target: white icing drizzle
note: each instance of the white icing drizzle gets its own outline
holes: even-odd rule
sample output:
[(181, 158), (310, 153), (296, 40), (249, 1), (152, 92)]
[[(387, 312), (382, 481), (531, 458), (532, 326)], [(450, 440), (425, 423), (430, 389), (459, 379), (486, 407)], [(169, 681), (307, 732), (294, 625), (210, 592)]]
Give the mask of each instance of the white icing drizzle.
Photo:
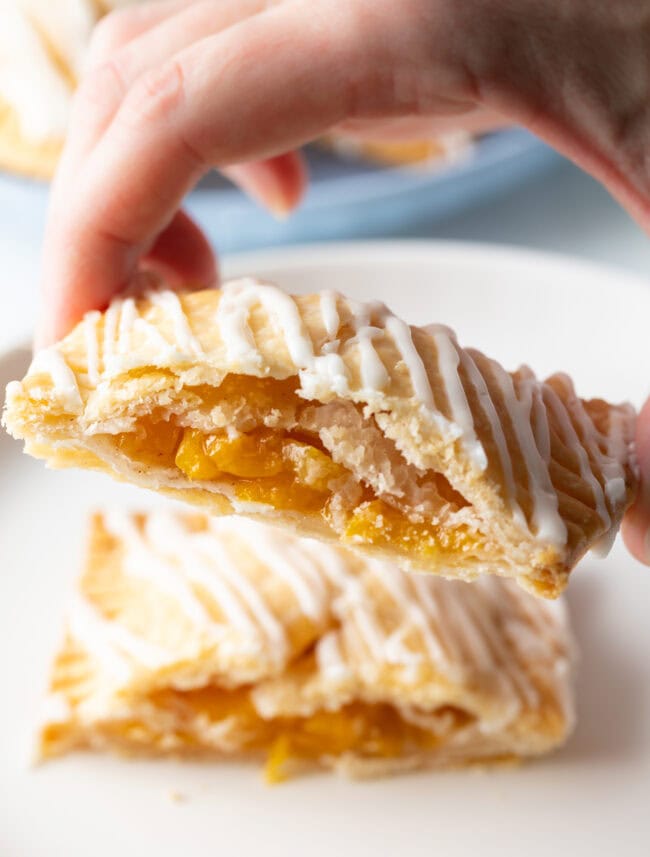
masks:
[(224, 579), (243, 602), (267, 638), (269, 644), (273, 648), (279, 660), (286, 656), (288, 641), (282, 624), (267, 605), (256, 589), (241, 571), (219, 540), (202, 534), (194, 537), (190, 542), (193, 552), (198, 552), (201, 557), (210, 562), (216, 573)]
[(140, 531), (131, 515), (120, 510), (112, 510), (104, 515), (104, 524), (109, 533), (122, 541), (125, 551), (122, 567), (123, 572), (133, 577), (137, 577), (154, 585), (176, 601), (186, 615), (188, 619), (203, 629), (212, 625), (211, 619), (204, 606), (176, 568), (164, 559), (157, 550), (153, 550), (150, 546), (155, 543), (158, 528), (156, 516), (148, 518), (146, 538)]
[(431, 586), (427, 577), (419, 574), (414, 574), (412, 581), (418, 600), (436, 630), (441, 647), (445, 653), (448, 664), (458, 663), (462, 661), (463, 655), (456, 639), (450, 632), (449, 625), (445, 620), (446, 616), (439, 606), (436, 596), (436, 590)]
[(258, 369), (262, 364), (262, 355), (257, 349), (251, 328), (248, 323), (249, 307), (237, 299), (239, 292), (231, 288), (223, 290), (223, 294), (219, 302), (217, 321), (222, 339), (226, 349), (228, 360), (236, 364), (243, 363), (251, 364)]
[(336, 632), (328, 632), (318, 642), (315, 649), (316, 659), (318, 669), (322, 676), (327, 680), (338, 682), (344, 680), (353, 676), (353, 672), (343, 658), (340, 647), (339, 636)]
[(297, 307), (293, 299), (287, 294), (272, 286), (258, 283), (254, 280), (244, 279), (224, 285), (223, 294), (218, 306), (217, 321), (230, 361), (236, 360), (260, 362), (261, 356), (257, 351), (248, 322), (249, 314), (253, 306), (261, 304), (277, 325), (282, 335), (290, 356), (296, 366), (307, 368), (312, 366), (315, 360), (313, 346), (307, 334)]
[[(542, 674), (545, 689), (554, 689), (558, 699), (566, 699), (568, 647), (564, 616), (505, 581), (487, 577), (472, 585), (431, 577), (407, 576), (391, 565), (377, 561), (365, 561), (328, 546), (275, 533), (256, 523), (235, 518), (206, 520), (209, 530), (189, 528), (183, 519), (165, 511), (155, 511), (140, 532), (127, 517), (116, 512), (104, 524), (123, 543), (123, 564), (143, 564), (142, 551), (149, 551), (155, 558), (144, 575), (135, 574), (177, 601), (180, 612), (195, 620), (196, 631), (203, 631), (205, 619), (187, 608), (186, 595), (179, 583), (192, 578), (222, 606), (223, 586), (234, 595), (237, 607), (223, 608), (228, 621), (247, 635), (230, 647), (233, 654), (248, 651), (246, 639), (260, 639), (266, 657), (272, 653), (281, 671), (289, 654), (286, 624), (276, 617), (262, 592), (279, 592), (275, 583), (303, 596), (299, 603), (306, 619), (319, 607), (315, 652), (316, 680), (372, 689), (383, 668), (391, 666), (399, 686), (417, 683), (422, 665), (441, 677), (442, 689), (449, 682), (461, 683), (471, 693), (488, 693), (495, 714), (487, 714), (481, 726), (491, 730), (517, 716), (523, 706), (534, 708), (540, 704), (537, 682)], [(108, 622), (89, 602), (78, 598), (71, 611), (70, 632), (121, 686), (127, 686), (133, 671), (155, 670), (182, 663), (177, 652), (184, 651), (183, 640), (176, 640), (176, 658), (143, 636), (136, 636), (115, 620)], [(255, 589), (238, 559), (254, 542), (258, 558), (269, 578), (268, 585)], [(288, 545), (286, 554), (266, 562), (284, 539)], [(272, 705), (262, 693), (258, 705), (272, 717)], [(168, 577), (174, 573), (179, 580), (172, 586)], [(174, 672), (165, 679), (174, 685)], [(225, 636), (214, 638), (218, 647)], [(287, 562), (294, 570), (287, 574)], [(218, 582), (214, 589), (208, 579)]]
[(30, 142), (36, 144), (62, 139), (66, 132), (71, 96), (70, 87), (61, 74), (42, 39), (24, 11), (16, 3), (5, 0), (0, 7), (0, 100), (10, 105), (18, 116), (21, 134)]
[(502, 424), (484, 378), (472, 357), (470, 352), (465, 351), (461, 353), (461, 361), (470, 381), (475, 389), (483, 411), (488, 420), (494, 442), (497, 448), (506, 492), (513, 516), (522, 528), (527, 528), (527, 522), (516, 497), (516, 487), (514, 478), (512, 462)]
[(297, 551), (293, 551), (291, 555), (273, 530), (262, 528), (254, 524), (250, 528), (251, 521), (242, 520), (242, 535), (249, 528), (250, 536), (247, 546), (271, 572), (288, 586), (294, 595), (303, 613), (313, 620), (322, 619), (326, 605), (326, 592), (320, 580), (311, 573), (310, 564), (304, 565), (304, 556), (296, 557)]
[[(503, 622), (503, 607), (493, 599), (494, 587), (475, 591), (470, 586), (468, 591), (463, 593), (466, 621), (476, 629), (476, 635), (473, 641), (474, 645), (480, 646), (487, 656), (486, 661), (498, 680), (509, 682), (516, 694), (529, 707), (533, 708), (538, 704), (539, 695), (529, 676), (524, 672), (503, 635), (503, 628), (496, 627), (493, 617), (497, 610)], [(490, 606), (491, 610), (486, 609), (486, 603)], [(516, 705), (514, 698), (511, 702)]]
[(171, 318), (176, 342), (187, 355), (198, 356), (202, 354), (202, 350), (198, 342), (191, 332), (188, 322), (177, 294), (172, 291), (152, 291), (148, 296), (151, 302), (162, 310)]
[[(138, 318), (135, 301), (132, 297), (128, 297), (122, 300), (118, 329), (116, 346), (118, 354), (123, 354), (129, 351), (132, 332), (137, 326)], [(165, 347), (167, 344), (157, 330), (152, 331), (154, 344)], [(147, 333), (149, 325), (145, 325), (145, 328), (143, 332)]]
[[(603, 498), (613, 504), (622, 501), (625, 495), (625, 474), (622, 462), (625, 456), (625, 443), (623, 435), (623, 414), (619, 411), (611, 411), (609, 416), (610, 420), (609, 432), (605, 437), (596, 431), (583, 403), (574, 392), (571, 382), (566, 376), (561, 376), (565, 385), (569, 389), (570, 393), (567, 406), (571, 411), (582, 431), (582, 440), (587, 446), (592, 457), (596, 460), (604, 478)], [(605, 445), (607, 451), (603, 453), (600, 446)]]
[(119, 681), (127, 681), (133, 669), (129, 660), (153, 670), (157, 669), (174, 660), (172, 656), (164, 650), (142, 638), (135, 636), (121, 624), (103, 619), (93, 605), (80, 595), (75, 595), (70, 603), (67, 616), (68, 632)]
[(439, 325), (431, 325), (426, 329), (434, 341), (436, 347), (438, 359), (438, 367), (444, 382), (445, 390), (450, 406), (453, 421), (460, 426), (467, 451), (476, 469), (484, 471), (487, 467), (487, 458), (483, 445), (479, 442), (474, 429), (474, 418), (459, 373), (461, 361), (458, 348), (455, 342), (455, 338), (449, 329)]
[(611, 525), (611, 518), (607, 507), (605, 494), (601, 485), (593, 471), (589, 457), (576, 431), (570, 416), (554, 390), (550, 389), (546, 391), (546, 399), (558, 422), (565, 442), (576, 454), (578, 461), (580, 475), (591, 487), (597, 513), (607, 528)]
[(68, 721), (72, 714), (72, 708), (65, 696), (61, 691), (50, 691), (46, 696), (41, 704), (38, 719), (41, 724), (50, 723), (64, 723)]
[[(133, 330), (141, 334), (150, 345), (162, 355), (167, 354), (170, 350), (170, 345), (161, 333), (151, 324), (142, 318), (138, 317), (134, 319)], [(134, 355), (129, 362), (130, 367), (137, 365), (139, 361), (138, 357)], [(128, 353), (128, 350), (125, 346), (120, 348), (122, 354)], [(150, 362), (145, 358), (144, 363)], [(129, 307), (134, 305), (130, 304)]]
[[(249, 325), (249, 315), (253, 306), (261, 305), (277, 325), (290, 356), (299, 373), (303, 392), (307, 397), (318, 396), (324, 382), (326, 388), (339, 395), (349, 394), (349, 375), (343, 359), (332, 348), (333, 342), (323, 343), (321, 355), (315, 355), (313, 345), (305, 329), (295, 301), (276, 287), (249, 280), (240, 280), (225, 285), (218, 307), (216, 321), (230, 361), (248, 366), (253, 371), (260, 368), (262, 359)], [(469, 422), (465, 420), (465, 428), (470, 427), (472, 433), (465, 435), (463, 427), (450, 424), (436, 409), (432, 391), (425, 365), (415, 346), (409, 326), (395, 316), (380, 302), (359, 303), (348, 300), (348, 306), (352, 314), (351, 325), (356, 334), (345, 342), (345, 348), (357, 346), (359, 355), (362, 395), (370, 399), (381, 393), (390, 381), (390, 376), (374, 346), (373, 339), (390, 336), (410, 377), (414, 395), (433, 416), (440, 430), (448, 432), (452, 438), (462, 435), (473, 465), (483, 470), (486, 465), (485, 454)], [(338, 332), (340, 321), (336, 307), (336, 297), (332, 292), (320, 296), (322, 321), (329, 335), (333, 336)]]
[(527, 468), (529, 480), (529, 489), (532, 501), (532, 518), (535, 536), (541, 541), (557, 545), (565, 545), (567, 538), (566, 526), (559, 512), (556, 492), (551, 482), (548, 466), (540, 454), (531, 425), (532, 386), (536, 381), (524, 380), (521, 384), (521, 400), (517, 396), (512, 378), (496, 364), (492, 363), (493, 369), (493, 377), (502, 393), (506, 409), (511, 416), (513, 428)]
[[(548, 464), (551, 462), (551, 443), (550, 430), (545, 406), (540, 385), (533, 383), (532, 387), (533, 399), (532, 409), (534, 418), (533, 425), (533, 429), (538, 450), (543, 460)], [(534, 375), (531, 380), (535, 381)]]
[[(398, 353), (397, 363), (408, 375), (414, 398), (421, 404), (420, 418), (430, 421), (432, 431), (439, 432), (448, 445), (458, 440), (467, 454), (468, 470), (481, 473), (488, 467), (487, 453), (479, 431), (490, 432), (497, 453), (502, 477), (502, 497), (516, 525), (539, 542), (559, 547), (566, 545), (568, 532), (558, 508), (557, 493), (550, 476), (551, 455), (550, 412), (562, 427), (563, 441), (578, 457), (581, 476), (593, 490), (596, 511), (608, 531), (625, 496), (627, 451), (625, 425), (630, 416), (624, 412), (612, 412), (608, 431), (600, 435), (585, 408), (569, 386), (565, 396), (551, 396), (529, 370), (521, 369), (516, 381), (496, 363), (460, 347), (452, 331), (437, 324), (426, 329), (437, 352), (437, 371), (449, 409), (449, 418), (438, 409), (425, 363), (415, 344), (410, 328), (379, 302), (356, 303), (328, 290), (319, 296), (320, 313), (326, 338), (317, 354), (295, 299), (273, 286), (245, 279), (223, 285), (214, 320), (220, 339), (213, 352), (204, 354), (206, 364), (224, 368), (223, 346), (228, 370), (262, 376), (274, 371), (272, 353), (269, 367), (251, 329), (251, 313), (265, 313), (268, 326), (277, 332), (277, 347), (285, 349), (300, 380), (300, 396), (326, 401), (339, 396), (390, 410), (391, 369), (380, 356), (389, 341)], [(97, 385), (127, 370), (141, 366), (186, 366), (202, 355), (202, 346), (194, 334), (178, 294), (163, 291), (149, 293), (148, 299), (167, 321), (164, 336), (130, 296), (114, 301), (104, 316), (102, 349), (97, 342), (97, 314), (87, 316), (84, 328), (89, 383)], [(33, 370), (48, 371), (59, 396), (76, 414), (83, 406), (74, 375), (57, 347), (35, 360)], [(527, 519), (522, 509), (513, 462), (519, 455), (524, 466), (531, 509)], [(352, 389), (349, 354), (358, 357), (360, 389)], [(338, 338), (343, 318), (351, 336)], [(477, 420), (472, 408), (480, 408), (483, 418)], [(287, 359), (278, 357), (284, 372)]]
[(74, 373), (59, 350), (54, 345), (37, 352), (33, 359), (30, 369), (30, 374), (37, 374), (41, 373), (49, 375), (53, 383), (56, 394), (66, 409), (72, 413), (80, 413), (83, 409), (83, 403), (77, 381)]
[(410, 327), (396, 316), (389, 314), (385, 321), (386, 330), (391, 336), (409, 373), (415, 395), (425, 407), (433, 409), (435, 408), (431, 387), (424, 363), (413, 342)]
[(394, 569), (385, 563), (370, 560), (368, 567), (372, 575), (377, 578), (412, 625), (417, 626), (430, 659), (443, 671), (448, 664), (447, 659), (438, 641), (432, 634), (423, 608), (408, 590), (405, 575), (395, 574)]
[(369, 325), (361, 328), (353, 338), (348, 341), (347, 345), (358, 344), (360, 357), (360, 366), (361, 380), (364, 388), (379, 391), (385, 388), (390, 381), (390, 377), (385, 367), (373, 345), (373, 338), (383, 336), (383, 330)]
[(93, 0), (56, 0), (55, 5), (49, 0), (10, 0), (26, 10), (28, 18), (34, 21), (39, 32), (43, 33), (47, 41), (53, 45), (57, 55), (65, 64), (68, 70), (77, 75), (81, 72), (92, 30), (96, 20), (96, 7)]
[(624, 431), (624, 415), (619, 411), (615, 411), (610, 414), (609, 432), (606, 438), (607, 446), (607, 456), (603, 456), (602, 463), (605, 480), (605, 491), (608, 501), (613, 506), (623, 501), (626, 494), (625, 474), (621, 463), (627, 453)]
[(243, 634), (256, 640), (260, 638), (259, 629), (246, 610), (240, 599), (215, 571), (212, 562), (207, 562), (193, 553), (188, 556), (188, 543), (191, 537), (182, 526), (175, 515), (161, 511), (148, 516), (146, 528), (149, 540), (150, 550), (162, 551), (172, 558), (179, 573), (187, 579), (207, 592), (224, 615), (227, 622)]
[(331, 339), (335, 337), (339, 329), (340, 323), (340, 319), (337, 308), (337, 302), (339, 295), (332, 290), (324, 289), (320, 294), (320, 306), (323, 322), (326, 332)]
[[(172, 342), (168, 341), (160, 332), (155, 325), (139, 314), (136, 302), (133, 297), (118, 298), (112, 302), (105, 314), (103, 350), (104, 358), (104, 375), (110, 378), (142, 365), (169, 365), (189, 362), (202, 354), (200, 345), (192, 333), (177, 294), (169, 291), (154, 291), (146, 293), (145, 298), (162, 311), (172, 324)], [(135, 349), (133, 345), (133, 333), (139, 334), (145, 342)]]
[(372, 661), (376, 663), (390, 660), (385, 651), (385, 637), (366, 605), (361, 599), (356, 599), (348, 605), (349, 615), (353, 621), (351, 630), (356, 631), (365, 646)]

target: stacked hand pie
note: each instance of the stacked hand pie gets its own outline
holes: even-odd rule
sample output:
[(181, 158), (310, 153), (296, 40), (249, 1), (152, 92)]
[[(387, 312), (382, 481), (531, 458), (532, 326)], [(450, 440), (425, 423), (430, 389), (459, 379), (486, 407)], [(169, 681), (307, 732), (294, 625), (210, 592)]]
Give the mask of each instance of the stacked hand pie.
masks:
[(541, 753), (562, 741), (570, 724), (568, 632), (562, 616), (534, 596), (557, 597), (584, 551), (609, 545), (637, 489), (633, 444), (635, 414), (630, 406), (580, 399), (564, 374), (540, 381), (525, 367), (511, 373), (476, 350), (465, 349), (445, 326), (410, 327), (377, 302), (360, 304), (333, 292), (293, 297), (268, 284), (242, 279), (217, 289), (179, 295), (165, 290), (115, 301), (105, 313), (91, 313), (66, 339), (36, 356), (25, 378), (8, 386), (5, 424), (29, 452), (56, 467), (80, 466), (95, 469), (234, 519), (116, 517), (95, 519), (88, 564), (53, 679), (54, 716), (42, 733), (45, 756), (73, 746), (110, 746), (129, 751), (196, 753), (268, 753), (271, 776), (280, 776), (298, 760), (380, 771), (418, 764), (448, 765)]
[(113, 513), (93, 518), (86, 568), (68, 615), (64, 640), (55, 662), (39, 747), (45, 759), (73, 748), (111, 749), (131, 754), (171, 754), (191, 757), (248, 756), (265, 758), (268, 779), (279, 780), (307, 766), (325, 765), (359, 777), (427, 766), (442, 767), (501, 762), (546, 752), (563, 742), (573, 722), (570, 639), (562, 605), (535, 599), (508, 581), (488, 577), (475, 584), (405, 575), (393, 566), (250, 521), (156, 512), (148, 515)]
[(58, 467), (83, 465), (191, 502), (218, 514), (234, 512), (285, 526), (297, 533), (343, 544), (411, 569), (470, 579), (487, 572), (510, 576), (538, 595), (555, 597), (565, 586), (571, 569), (587, 549), (611, 540), (637, 488), (632, 449), (635, 416), (632, 407), (579, 399), (568, 376), (557, 375), (540, 382), (526, 366), (511, 374), (478, 351), (463, 348), (448, 327), (411, 328), (379, 303), (359, 304), (333, 292), (293, 297), (270, 285), (244, 279), (217, 289), (181, 295), (166, 291), (115, 301), (104, 314), (92, 313), (62, 342), (37, 354), (25, 379), (8, 386), (5, 421), (11, 433), (26, 441), (26, 451)]

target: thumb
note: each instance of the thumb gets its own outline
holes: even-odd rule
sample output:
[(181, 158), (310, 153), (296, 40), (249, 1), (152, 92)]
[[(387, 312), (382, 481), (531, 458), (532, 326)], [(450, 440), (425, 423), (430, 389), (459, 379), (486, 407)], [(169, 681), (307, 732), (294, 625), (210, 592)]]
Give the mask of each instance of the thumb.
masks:
[(622, 529), (624, 540), (631, 553), (641, 562), (650, 565), (650, 399), (648, 399), (638, 417), (636, 439), (636, 446), (640, 470), (641, 482), (638, 496), (634, 504), (625, 516)]

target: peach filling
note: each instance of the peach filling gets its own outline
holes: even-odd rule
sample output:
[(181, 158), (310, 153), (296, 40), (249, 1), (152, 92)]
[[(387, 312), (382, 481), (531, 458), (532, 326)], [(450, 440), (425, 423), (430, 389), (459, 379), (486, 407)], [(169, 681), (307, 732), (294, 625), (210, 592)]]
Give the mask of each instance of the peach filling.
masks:
[[(224, 429), (210, 434), (191, 428), (181, 428), (170, 423), (150, 419), (140, 421), (138, 431), (118, 436), (118, 449), (143, 464), (177, 468), (192, 482), (221, 482), (238, 501), (268, 505), (277, 510), (293, 510), (321, 517), (335, 528), (344, 541), (387, 548), (392, 547), (424, 559), (481, 550), (482, 538), (464, 525), (440, 526), (399, 509), (380, 498), (366, 485), (357, 483), (349, 470), (333, 460), (320, 444), (319, 438), (306, 433), (259, 428), (243, 433), (230, 433)], [(336, 490), (344, 487), (348, 498), (348, 507), (342, 511), (340, 502), (335, 525), (331, 503)], [(453, 503), (463, 505), (463, 499), (447, 485), (441, 492)], [(349, 503), (350, 489), (357, 501)], [(433, 474), (432, 479), (443, 479)]]
[(388, 547), (397, 547), (408, 553), (416, 553), (422, 557), (433, 557), (442, 553), (455, 553), (470, 550), (478, 545), (478, 538), (465, 526), (459, 525), (452, 528), (443, 528), (427, 523), (413, 522), (408, 517), (381, 500), (377, 499), (363, 504), (354, 511), (347, 523), (345, 534), (348, 541)]
[[(395, 707), (387, 703), (350, 703), (336, 710), (320, 711), (306, 717), (278, 717), (264, 720), (257, 712), (246, 687), (226, 692), (213, 686), (188, 691), (164, 690), (151, 694), (149, 700), (155, 708), (173, 716), (175, 744), (182, 750), (189, 753), (207, 749), (195, 724), (233, 722), (233, 745), (239, 752), (260, 752), (266, 754), (265, 776), (268, 782), (284, 781), (300, 763), (314, 762), (324, 757), (337, 757), (351, 752), (366, 758), (397, 758), (409, 752), (432, 750), (450, 733), (472, 722), (472, 716), (460, 708), (443, 706), (434, 713), (444, 719), (445, 728), (438, 734), (406, 721)], [(106, 728), (119, 730), (111, 738), (127, 746), (154, 749), (160, 738), (150, 732), (144, 722), (125, 721)], [(57, 735), (44, 736), (49, 743), (56, 743)]]
[(312, 512), (322, 512), (331, 494), (331, 486), (336, 480), (349, 475), (347, 469), (336, 463), (324, 452), (311, 444), (264, 429), (231, 437), (224, 433), (220, 435), (207, 435), (190, 429), (185, 431), (175, 456), (176, 466), (193, 481), (207, 481), (235, 477), (233, 485), (235, 495), (239, 500), (267, 504), (279, 509), (296, 509)]

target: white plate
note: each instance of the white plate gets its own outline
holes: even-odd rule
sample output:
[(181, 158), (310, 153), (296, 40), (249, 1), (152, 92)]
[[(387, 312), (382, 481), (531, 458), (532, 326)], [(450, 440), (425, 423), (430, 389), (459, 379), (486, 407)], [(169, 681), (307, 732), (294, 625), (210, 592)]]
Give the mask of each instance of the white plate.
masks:
[[(632, 561), (618, 544), (606, 561), (587, 559), (572, 580), (569, 599), (582, 652), (579, 686), (579, 727), (566, 748), (551, 758), (512, 771), (415, 775), (371, 783), (351, 783), (321, 774), (269, 789), (262, 784), (256, 766), (183, 764), (174, 762), (126, 762), (102, 756), (76, 756), (33, 770), (28, 767), (30, 736), (48, 662), (58, 633), (66, 592), (79, 567), (84, 519), (89, 508), (112, 501), (147, 506), (153, 497), (88, 473), (46, 471), (40, 463), (21, 457), (18, 443), (1, 438), (0, 603), (2, 702), (0, 709), (0, 854), (4, 857), (138, 856), (155, 851), (157, 857), (224, 855), (271, 857), (351, 855), (509, 855), (610, 855), (614, 850), (629, 857), (650, 854), (650, 717), (650, 573)], [(482, 347), (511, 367), (524, 358), (540, 373), (565, 368), (574, 375), (580, 392), (641, 401), (648, 389), (650, 288), (632, 277), (553, 257), (460, 245), (389, 244), (290, 250), (253, 256), (228, 264), (229, 273), (245, 271), (262, 274), (298, 291), (333, 286), (357, 298), (381, 297), (412, 322), (444, 321), (456, 327), (463, 342)], [(14, 353), (0, 362), (0, 383), (21, 374), (25, 357)], [(185, 796), (183, 803), (172, 802), (173, 791)]]

